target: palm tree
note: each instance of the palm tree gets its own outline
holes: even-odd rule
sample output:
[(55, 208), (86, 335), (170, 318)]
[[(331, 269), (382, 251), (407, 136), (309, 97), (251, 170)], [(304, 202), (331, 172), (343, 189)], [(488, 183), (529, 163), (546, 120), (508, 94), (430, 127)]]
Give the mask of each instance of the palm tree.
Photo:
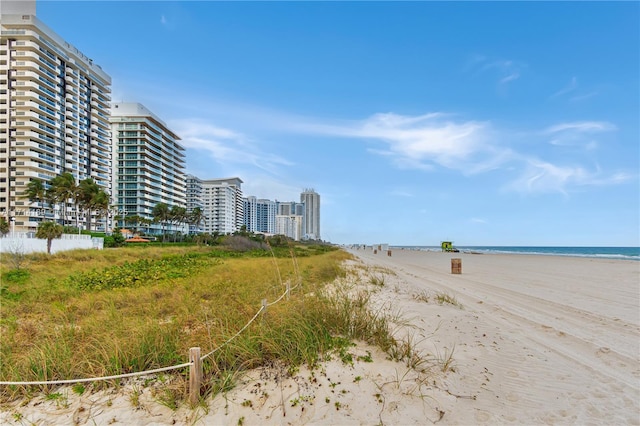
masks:
[(88, 178), (81, 181), (78, 188), (78, 192), (79, 204), (82, 209), (87, 211), (87, 228), (90, 232), (91, 228), (91, 217), (92, 211), (94, 207), (94, 198), (100, 189), (101, 189), (95, 181), (91, 178)]
[(27, 185), (27, 190), (26, 188), (25, 194), (28, 200), (33, 203), (39, 202), (40, 204), (46, 200), (46, 189), (42, 180), (36, 178), (31, 180)]
[[(186, 212), (186, 208), (178, 206), (172, 206), (170, 210), (169, 216), (171, 224), (179, 225), (185, 221), (187, 216)], [(174, 233), (174, 243), (176, 239), (177, 230)]]
[[(109, 194), (103, 189), (99, 189), (97, 193), (95, 193), (92, 199), (92, 206), (96, 213), (96, 220), (99, 221), (99, 219), (106, 216), (109, 210), (110, 198)], [(105, 223), (105, 233), (107, 230), (107, 223)]]
[(164, 243), (165, 237), (165, 223), (169, 220), (170, 214), (170, 210), (167, 204), (161, 202), (161, 203), (156, 204), (152, 211), (152, 215), (155, 221), (161, 223), (162, 229), (162, 240)]
[[(152, 222), (152, 220), (144, 217), (140, 217), (139, 221), (139, 225), (144, 228), (148, 231), (149, 226)], [(146, 231), (145, 232), (146, 234)]]
[(49, 221), (44, 221), (46, 222), (41, 222), (37, 229), (36, 233), (36, 237), (40, 239), (47, 239), (47, 253), (51, 255), (51, 250), (52, 240), (56, 238), (60, 238), (63, 232), (63, 227), (55, 222)]
[(200, 207), (197, 207), (193, 208), (191, 213), (189, 217), (189, 223), (195, 226), (196, 227), (196, 231), (199, 231), (200, 226), (202, 222), (206, 219), (204, 213)]
[(0, 236), (4, 236), (9, 233), (10, 229), (10, 227), (9, 223), (4, 217), (0, 217)]
[(124, 218), (125, 225), (130, 225), (132, 229), (132, 234), (133, 234), (137, 233), (138, 229), (138, 225), (140, 221), (141, 217), (137, 215), (129, 215)]
[(76, 214), (76, 227), (79, 227), (79, 217), (80, 187), (76, 183), (75, 178), (69, 171), (57, 176), (51, 180), (51, 186), (50, 190), (55, 194), (55, 199), (63, 204), (63, 216), (66, 221), (66, 205), (70, 199), (75, 208)]

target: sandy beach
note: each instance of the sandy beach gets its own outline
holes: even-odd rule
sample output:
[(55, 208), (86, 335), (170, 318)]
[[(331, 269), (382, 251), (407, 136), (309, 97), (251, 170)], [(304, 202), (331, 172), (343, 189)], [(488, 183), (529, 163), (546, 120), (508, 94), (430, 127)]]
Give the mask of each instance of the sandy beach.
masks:
[[(181, 407), (174, 411), (158, 402), (156, 385), (143, 385), (142, 381), (117, 389), (76, 395), (69, 387), (59, 389), (62, 399), (49, 400), (41, 396), (1, 408), (0, 424), (118, 424), (161, 425), (170, 424), (229, 425), (376, 424), (401, 425), (438, 423), (447, 425), (506, 424), (640, 424), (640, 262), (553, 256), (478, 254), (392, 250), (392, 256), (367, 250), (350, 250), (357, 258), (349, 266), (359, 274), (337, 283), (359, 291), (370, 291), (376, 309), (395, 318), (396, 337), (407, 339), (422, 358), (415, 368), (388, 360), (383, 352), (362, 343), (351, 349), (352, 362), (346, 364), (335, 356), (313, 371), (303, 368), (290, 377), (278, 366), (251, 371), (240, 379), (233, 390), (210, 401), (206, 409)], [(462, 275), (450, 274), (452, 257), (462, 259)], [(378, 277), (377, 285), (371, 284), (371, 277)]]

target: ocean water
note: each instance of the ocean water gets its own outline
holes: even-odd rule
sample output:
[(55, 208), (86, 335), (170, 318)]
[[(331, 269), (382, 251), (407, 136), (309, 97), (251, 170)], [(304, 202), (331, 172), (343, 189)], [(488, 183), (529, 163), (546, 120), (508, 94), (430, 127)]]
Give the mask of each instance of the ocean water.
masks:
[[(640, 247), (547, 247), (525, 246), (455, 246), (462, 252), (521, 254), (552, 255), (602, 258), (635, 260), (640, 260)], [(398, 246), (400, 247), (430, 251), (441, 251), (440, 246)]]

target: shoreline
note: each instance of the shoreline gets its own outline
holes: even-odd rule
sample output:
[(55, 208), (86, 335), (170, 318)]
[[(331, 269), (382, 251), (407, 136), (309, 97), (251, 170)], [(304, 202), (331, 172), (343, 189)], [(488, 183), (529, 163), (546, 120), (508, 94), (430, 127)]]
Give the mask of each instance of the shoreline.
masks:
[[(635, 255), (596, 253), (584, 253), (529, 251), (508, 250), (509, 247), (496, 246), (494, 247), (487, 246), (467, 247), (457, 247), (458, 252), (443, 252), (439, 247), (433, 246), (427, 246), (423, 247), (415, 246), (397, 246), (389, 245), (389, 249), (394, 250), (420, 251), (422, 252), (452, 254), (460, 253), (484, 255), (521, 255), (544, 256), (555, 256), (562, 257), (585, 258), (619, 260), (640, 261), (640, 255)], [(543, 249), (560, 249), (564, 248), (571, 249), (629, 249), (640, 250), (638, 247), (547, 247), (543, 246), (537, 247), (536, 246), (526, 247), (512, 246), (513, 249), (521, 248), (532, 249), (540, 248)], [(350, 248), (346, 250), (358, 251), (364, 249)], [(373, 246), (367, 246), (367, 250), (371, 250)]]

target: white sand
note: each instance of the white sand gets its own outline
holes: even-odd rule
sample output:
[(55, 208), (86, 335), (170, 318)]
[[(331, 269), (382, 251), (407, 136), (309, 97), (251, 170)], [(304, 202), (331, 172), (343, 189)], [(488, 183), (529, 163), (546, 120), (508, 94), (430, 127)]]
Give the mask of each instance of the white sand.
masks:
[[(397, 327), (397, 336), (408, 336), (426, 361), (420, 366), (427, 371), (419, 372), (385, 359), (385, 354), (364, 344), (352, 349), (353, 365), (346, 365), (335, 358), (312, 372), (303, 368), (291, 378), (275, 367), (250, 372), (232, 391), (211, 401), (207, 410), (182, 407), (174, 411), (158, 403), (151, 386), (139, 385), (78, 396), (68, 388), (58, 390), (64, 397), (54, 402), (41, 397), (4, 407), (0, 413), (0, 424), (121, 424), (158, 425), (175, 424), (224, 425), (379, 424), (400, 425), (445, 424), (640, 424), (640, 262), (551, 256), (455, 254), (394, 250), (392, 257), (356, 249), (362, 275), (384, 277), (384, 287), (366, 286), (374, 292), (373, 300), (382, 312), (400, 313), (404, 321)], [(462, 275), (451, 275), (450, 258), (462, 258)], [(453, 296), (462, 307), (436, 302), (438, 293)], [(443, 362), (453, 350), (453, 364), (443, 371)], [(369, 352), (374, 362), (364, 362)]]

